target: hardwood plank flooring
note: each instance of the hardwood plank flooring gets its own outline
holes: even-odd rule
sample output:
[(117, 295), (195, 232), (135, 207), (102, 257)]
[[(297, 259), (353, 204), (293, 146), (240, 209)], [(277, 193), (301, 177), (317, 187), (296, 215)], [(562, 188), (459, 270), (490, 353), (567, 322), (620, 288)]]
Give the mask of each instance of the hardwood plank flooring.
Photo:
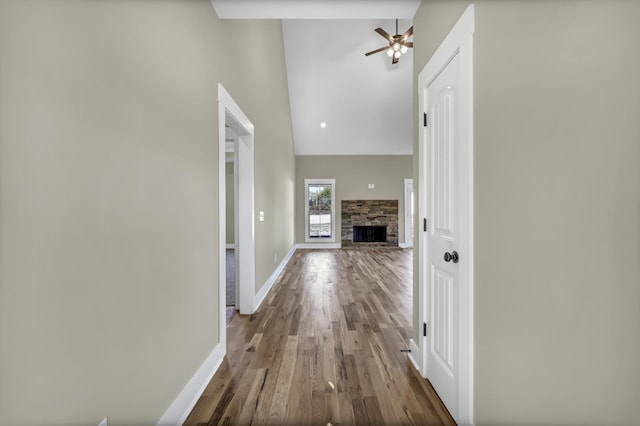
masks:
[(412, 332), (412, 250), (370, 249), (366, 250), (297, 250), (263, 303), (261, 309), (252, 316), (241, 316), (233, 311), (228, 312), (228, 337), (227, 356), (187, 419), (184, 425), (396, 425), (455, 424), (428, 381), (421, 378), (401, 349), (406, 349)]

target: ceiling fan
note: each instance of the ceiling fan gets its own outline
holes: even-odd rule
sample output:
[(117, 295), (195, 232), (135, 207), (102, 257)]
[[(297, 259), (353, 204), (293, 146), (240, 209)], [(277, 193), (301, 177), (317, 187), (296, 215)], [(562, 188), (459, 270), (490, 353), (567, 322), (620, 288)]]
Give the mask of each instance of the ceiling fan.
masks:
[(392, 36), (381, 28), (376, 28), (375, 31), (389, 41), (389, 45), (369, 52), (364, 54), (367, 56), (386, 50), (388, 55), (392, 58), (392, 64), (396, 64), (400, 56), (406, 52), (408, 48), (413, 48), (413, 42), (408, 42), (407, 39), (413, 35), (413, 25), (402, 35), (398, 34), (398, 21), (396, 18), (396, 34)]

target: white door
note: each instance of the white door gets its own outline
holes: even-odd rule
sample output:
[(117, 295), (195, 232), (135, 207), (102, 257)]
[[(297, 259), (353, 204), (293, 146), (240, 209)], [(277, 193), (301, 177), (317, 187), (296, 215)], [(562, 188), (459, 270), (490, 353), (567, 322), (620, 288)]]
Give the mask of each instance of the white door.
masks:
[(427, 164), (426, 170), (427, 210), (428, 218), (426, 239), (427, 323), (427, 376), (455, 419), (458, 403), (458, 334), (459, 264), (459, 218), (461, 198), (459, 188), (459, 138), (457, 134), (458, 86), (458, 56), (456, 55), (426, 89), (427, 126), (425, 132)]
[(404, 224), (405, 228), (405, 247), (413, 247), (414, 223), (414, 213), (415, 211), (414, 198), (413, 179), (404, 179), (404, 186), (405, 190), (404, 194), (405, 204), (404, 208), (405, 212), (405, 220)]
[(424, 123), (420, 123), (418, 154), (419, 160), (419, 211), (421, 220), (419, 243), (418, 279), (419, 321), (424, 323), (424, 331), (414, 361), (421, 366), (423, 375), (429, 379), (442, 400), (458, 424), (473, 424), (473, 190), (473, 60), (474, 6), (470, 4), (418, 76), (420, 113), (424, 113)]

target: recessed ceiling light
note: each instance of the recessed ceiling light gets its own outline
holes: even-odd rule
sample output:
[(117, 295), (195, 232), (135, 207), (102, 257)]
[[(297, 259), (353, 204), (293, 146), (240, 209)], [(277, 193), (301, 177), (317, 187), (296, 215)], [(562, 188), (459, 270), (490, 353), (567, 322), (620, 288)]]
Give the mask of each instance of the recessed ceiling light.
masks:
[(320, 125), (321, 128), (326, 128), (327, 124), (325, 122), (321, 122)]

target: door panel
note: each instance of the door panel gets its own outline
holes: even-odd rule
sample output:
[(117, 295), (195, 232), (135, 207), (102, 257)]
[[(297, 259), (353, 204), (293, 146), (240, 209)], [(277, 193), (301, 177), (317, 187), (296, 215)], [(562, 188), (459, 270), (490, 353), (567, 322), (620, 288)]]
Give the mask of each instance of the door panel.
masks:
[(441, 367), (452, 376), (454, 372), (453, 347), (452, 333), (453, 323), (453, 277), (444, 271), (440, 270), (434, 265), (432, 265), (433, 276), (432, 281), (433, 282), (431, 299), (433, 302), (433, 334), (435, 338), (433, 348), (434, 357), (442, 363)]
[(454, 168), (452, 163), (454, 147), (453, 130), (453, 119), (454, 95), (452, 87), (447, 87), (442, 90), (440, 99), (436, 100), (430, 111), (433, 118), (432, 137), (433, 141), (432, 146), (433, 169), (432, 182), (432, 193), (435, 199), (431, 204), (433, 209), (432, 216), (434, 220), (434, 231), (437, 236), (444, 238), (454, 238), (454, 215), (453, 201), (455, 197), (453, 190), (453, 174)]

